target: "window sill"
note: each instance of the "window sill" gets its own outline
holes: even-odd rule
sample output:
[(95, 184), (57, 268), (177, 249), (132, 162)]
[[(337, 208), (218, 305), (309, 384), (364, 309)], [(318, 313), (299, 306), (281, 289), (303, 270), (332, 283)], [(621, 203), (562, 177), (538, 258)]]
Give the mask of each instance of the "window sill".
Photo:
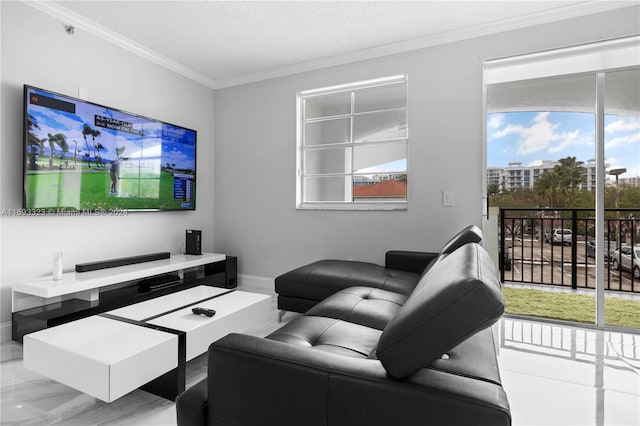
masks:
[(326, 202), (308, 203), (301, 203), (296, 206), (296, 210), (328, 210), (351, 211), (408, 211), (408, 202), (387, 202), (365, 203), (366, 202), (358, 203), (330, 203)]

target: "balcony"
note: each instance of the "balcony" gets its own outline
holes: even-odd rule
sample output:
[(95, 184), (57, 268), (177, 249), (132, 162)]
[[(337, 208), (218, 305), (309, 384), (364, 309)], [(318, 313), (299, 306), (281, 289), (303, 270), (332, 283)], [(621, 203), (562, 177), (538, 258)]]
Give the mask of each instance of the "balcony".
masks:
[[(595, 268), (595, 209), (556, 209), (500, 208), (498, 220), (498, 239), (501, 281), (505, 282), (565, 287), (572, 289), (596, 289)], [(640, 209), (605, 209), (605, 218), (605, 291), (640, 295), (640, 259), (624, 254), (620, 247), (634, 247), (640, 243)], [(563, 235), (561, 230), (567, 230)]]

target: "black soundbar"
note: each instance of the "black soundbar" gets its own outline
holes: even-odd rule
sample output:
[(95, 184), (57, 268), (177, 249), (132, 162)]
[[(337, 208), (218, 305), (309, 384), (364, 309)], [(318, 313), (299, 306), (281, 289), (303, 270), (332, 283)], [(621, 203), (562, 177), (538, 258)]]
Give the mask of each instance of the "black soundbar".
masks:
[(87, 263), (80, 264), (76, 264), (75, 268), (76, 272), (85, 272), (128, 265), (133, 264), (141, 263), (170, 258), (170, 252), (159, 252), (148, 254), (107, 260)]

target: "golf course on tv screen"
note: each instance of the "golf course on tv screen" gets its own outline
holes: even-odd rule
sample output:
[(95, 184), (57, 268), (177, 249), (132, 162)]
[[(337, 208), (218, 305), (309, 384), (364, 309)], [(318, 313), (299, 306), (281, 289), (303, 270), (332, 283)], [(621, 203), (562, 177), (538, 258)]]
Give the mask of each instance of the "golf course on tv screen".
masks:
[(25, 85), (24, 142), (24, 209), (53, 213), (75, 211), (97, 212), (143, 210), (195, 210), (196, 150), (196, 131)]

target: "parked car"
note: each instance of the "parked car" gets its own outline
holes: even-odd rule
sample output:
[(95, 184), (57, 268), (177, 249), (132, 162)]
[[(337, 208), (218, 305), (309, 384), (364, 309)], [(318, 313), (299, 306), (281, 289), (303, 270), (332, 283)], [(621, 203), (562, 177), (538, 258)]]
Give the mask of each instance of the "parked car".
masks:
[[(613, 252), (616, 248), (616, 241), (604, 240), (604, 259), (609, 260)], [(587, 257), (591, 257), (595, 258), (595, 240), (587, 241), (586, 247), (586, 251)]]
[(634, 279), (640, 279), (640, 245), (631, 246), (627, 245), (619, 249), (615, 250), (612, 254), (612, 267), (617, 270), (623, 270), (633, 272)]
[(572, 241), (572, 231), (569, 229), (556, 228), (554, 229), (546, 229), (544, 236), (544, 241), (554, 244), (555, 243), (567, 244), (571, 245)]

